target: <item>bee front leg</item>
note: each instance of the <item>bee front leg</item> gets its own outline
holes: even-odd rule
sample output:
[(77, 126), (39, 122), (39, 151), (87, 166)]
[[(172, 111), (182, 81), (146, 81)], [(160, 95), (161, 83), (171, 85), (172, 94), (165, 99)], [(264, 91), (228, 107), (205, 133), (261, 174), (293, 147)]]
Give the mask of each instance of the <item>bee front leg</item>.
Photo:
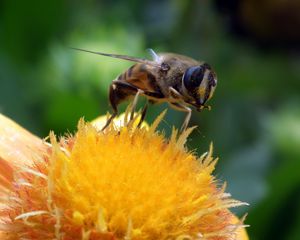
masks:
[(175, 88), (171, 87), (169, 87), (169, 93), (172, 98), (177, 99), (183, 99), (183, 97)]
[(170, 103), (170, 106), (180, 111), (187, 112), (187, 114), (183, 123), (180, 131), (182, 132), (185, 131), (189, 123), (191, 116), (192, 111), (191, 108), (188, 107), (182, 104), (178, 103)]
[(211, 106), (209, 105), (203, 105), (203, 107), (204, 109), (208, 109), (210, 111), (211, 110)]

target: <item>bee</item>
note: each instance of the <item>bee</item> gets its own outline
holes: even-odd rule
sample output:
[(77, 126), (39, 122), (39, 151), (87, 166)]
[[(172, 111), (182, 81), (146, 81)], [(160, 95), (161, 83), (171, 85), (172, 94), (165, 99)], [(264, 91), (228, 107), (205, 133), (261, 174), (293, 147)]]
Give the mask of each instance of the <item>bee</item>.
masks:
[(156, 53), (150, 49), (152, 60), (133, 57), (125, 55), (111, 54), (97, 52), (76, 48), (73, 49), (86, 52), (135, 62), (131, 67), (117, 77), (111, 84), (109, 90), (109, 101), (113, 111), (102, 130), (104, 130), (118, 114), (118, 105), (126, 100), (133, 99), (132, 105), (132, 109), (130, 118), (132, 119), (139, 96), (143, 96), (147, 98), (147, 102), (142, 111), (141, 123), (145, 117), (148, 105), (148, 102), (152, 104), (166, 102), (173, 108), (182, 112), (186, 112), (186, 116), (181, 128), (182, 132), (188, 127), (192, 112), (191, 106), (200, 111), (205, 108), (211, 109), (206, 104), (209, 99), (213, 96), (217, 83), (217, 78), (216, 74), (209, 64), (205, 62), (195, 60), (186, 56), (173, 53)]

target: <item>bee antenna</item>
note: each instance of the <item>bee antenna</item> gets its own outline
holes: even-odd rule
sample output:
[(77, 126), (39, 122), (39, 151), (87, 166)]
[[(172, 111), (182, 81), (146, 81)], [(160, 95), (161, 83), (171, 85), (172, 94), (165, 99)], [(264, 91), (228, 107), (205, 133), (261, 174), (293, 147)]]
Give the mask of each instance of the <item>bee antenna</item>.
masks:
[(133, 57), (125, 55), (114, 54), (110, 54), (106, 53), (92, 51), (78, 48), (75, 48), (71, 47), (71, 49), (81, 51), (90, 53), (104, 56), (116, 58), (125, 60), (135, 62), (146, 64), (155, 67), (161, 68), (161, 65), (155, 61), (151, 61), (146, 59)]

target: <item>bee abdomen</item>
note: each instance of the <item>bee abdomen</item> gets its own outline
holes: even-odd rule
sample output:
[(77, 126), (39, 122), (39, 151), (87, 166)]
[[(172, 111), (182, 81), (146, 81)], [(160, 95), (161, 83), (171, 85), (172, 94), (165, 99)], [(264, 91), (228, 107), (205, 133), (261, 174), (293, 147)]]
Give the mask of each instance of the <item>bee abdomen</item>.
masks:
[(132, 76), (133, 70), (134, 69), (136, 65), (131, 66), (129, 69), (128, 69), (126, 73), (127, 73), (127, 77), (130, 78)]
[(156, 79), (155, 75), (151, 72), (152, 70), (145, 64), (141, 64), (139, 63), (132, 66), (123, 73), (118, 76), (117, 80), (120, 81), (126, 82), (133, 86), (137, 88), (148, 92), (152, 92), (161, 93), (161, 91)]
[(125, 72), (121, 74), (120, 74), (117, 79), (119, 81), (126, 81), (127, 76), (126, 78), (126, 72)]
[(139, 66), (137, 66), (142, 64), (136, 64), (132, 66), (127, 70), (118, 76), (117, 80), (122, 81), (127, 81), (129, 79), (134, 78), (138, 78), (135, 73), (139, 73)]
[(152, 91), (159, 93), (163, 94), (162, 93), (161, 90), (158, 84), (154, 75), (150, 73), (147, 74), (148, 83), (150, 87), (148, 87), (152, 89)]

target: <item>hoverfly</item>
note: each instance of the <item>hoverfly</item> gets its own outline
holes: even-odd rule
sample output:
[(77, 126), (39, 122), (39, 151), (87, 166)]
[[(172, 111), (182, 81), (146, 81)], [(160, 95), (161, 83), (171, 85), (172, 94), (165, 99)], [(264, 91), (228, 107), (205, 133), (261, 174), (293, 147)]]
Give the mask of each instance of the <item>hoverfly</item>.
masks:
[(173, 53), (155, 53), (151, 48), (150, 51), (153, 59), (151, 60), (133, 57), (125, 55), (111, 54), (86, 50), (77, 48), (73, 49), (95, 54), (137, 62), (127, 70), (112, 81), (109, 91), (109, 101), (112, 107), (113, 112), (102, 129), (103, 131), (118, 114), (118, 105), (124, 101), (133, 98), (132, 109), (130, 118), (132, 119), (139, 96), (145, 96), (148, 100), (142, 111), (142, 118), (139, 123), (143, 122), (147, 109), (148, 103), (158, 103), (167, 102), (173, 108), (187, 113), (181, 128), (181, 132), (185, 130), (190, 120), (192, 111), (190, 106), (195, 107), (197, 111), (211, 107), (204, 104), (212, 97), (217, 84), (217, 79), (216, 74), (212, 69), (210, 65), (204, 62), (199, 62), (189, 57)]

